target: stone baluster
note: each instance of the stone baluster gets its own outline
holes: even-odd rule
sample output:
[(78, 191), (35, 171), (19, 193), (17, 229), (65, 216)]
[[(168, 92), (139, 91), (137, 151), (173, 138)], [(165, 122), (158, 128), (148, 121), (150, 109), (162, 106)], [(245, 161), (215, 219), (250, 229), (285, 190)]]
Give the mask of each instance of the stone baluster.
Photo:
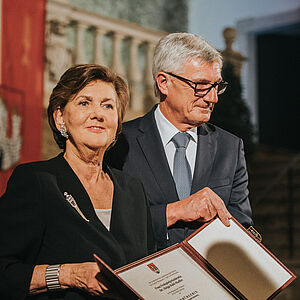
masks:
[(122, 62), (122, 55), (121, 51), (122, 51), (121, 47), (124, 36), (116, 32), (114, 32), (113, 37), (113, 48), (112, 65), (112, 69), (120, 75), (123, 76), (125, 76), (125, 69)]
[(154, 86), (154, 82), (152, 74), (152, 65), (154, 50), (155, 46), (153, 43), (149, 42), (147, 43), (146, 54), (146, 58), (145, 77), (145, 110), (148, 111), (153, 105), (156, 101), (157, 99), (155, 98), (153, 84)]
[(143, 111), (144, 104), (143, 101), (143, 96), (140, 90), (140, 86), (139, 86), (141, 82), (142, 76), (139, 66), (138, 55), (138, 47), (140, 43), (140, 41), (134, 38), (132, 38), (130, 46), (130, 56), (129, 77), (129, 81), (131, 97), (130, 107), (134, 112), (138, 112)]
[(106, 31), (100, 28), (96, 28), (95, 45), (95, 63), (98, 64), (102, 65), (104, 64), (103, 51), (103, 36), (105, 35)]
[(84, 36), (86, 31), (88, 27), (86, 24), (80, 23), (78, 21), (76, 28), (76, 44), (75, 48), (76, 54), (76, 63), (79, 64), (87, 63), (87, 59), (85, 53), (84, 40)]

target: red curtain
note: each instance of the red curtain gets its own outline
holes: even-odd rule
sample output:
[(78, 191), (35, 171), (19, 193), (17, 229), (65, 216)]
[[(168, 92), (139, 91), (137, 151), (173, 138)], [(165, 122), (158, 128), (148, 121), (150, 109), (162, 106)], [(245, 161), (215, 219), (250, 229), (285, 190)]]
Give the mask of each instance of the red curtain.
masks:
[(0, 111), (2, 120), (0, 140), (0, 196), (5, 190), (7, 181), (13, 169), (17, 164), (41, 159), (42, 133), (43, 97), (44, 48), (45, 14), (45, 0), (2, 0), (1, 31), (1, 70), (0, 93)]

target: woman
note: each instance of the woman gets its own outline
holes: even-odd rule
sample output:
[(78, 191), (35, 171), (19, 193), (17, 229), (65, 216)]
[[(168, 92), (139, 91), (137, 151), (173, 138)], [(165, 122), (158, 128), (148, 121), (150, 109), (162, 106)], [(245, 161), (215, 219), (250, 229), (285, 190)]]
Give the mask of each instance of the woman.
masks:
[(128, 90), (124, 81), (106, 68), (96, 65), (79, 65), (66, 70), (51, 95), (48, 110), (48, 119), (56, 142), (63, 151), (60, 155), (47, 161), (22, 164), (15, 169), (8, 183), (6, 192), (0, 199), (0, 299), (88, 299), (93, 295), (104, 297), (112, 297), (113, 292), (99, 273), (99, 269), (93, 259), (94, 252), (113, 268), (118, 267), (150, 254), (155, 249), (149, 213), (143, 189), (139, 182), (117, 170), (110, 168), (102, 164), (105, 151), (113, 144), (121, 130), (121, 124), (128, 98)]

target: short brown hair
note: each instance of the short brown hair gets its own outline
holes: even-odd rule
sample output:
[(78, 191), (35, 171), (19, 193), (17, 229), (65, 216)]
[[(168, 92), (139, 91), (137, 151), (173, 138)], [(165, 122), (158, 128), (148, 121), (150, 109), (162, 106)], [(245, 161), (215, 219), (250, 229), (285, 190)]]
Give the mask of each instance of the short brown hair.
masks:
[(123, 79), (109, 69), (103, 66), (94, 64), (81, 64), (73, 66), (64, 72), (57, 84), (54, 88), (50, 96), (48, 110), (48, 121), (53, 133), (54, 138), (59, 147), (65, 150), (66, 144), (66, 140), (60, 133), (56, 126), (53, 115), (54, 111), (59, 108), (63, 110), (67, 103), (81, 90), (89, 83), (98, 80), (105, 82), (112, 83), (115, 89), (117, 97), (118, 125), (116, 139), (122, 130), (122, 123), (126, 106), (129, 100), (129, 93), (127, 85)]

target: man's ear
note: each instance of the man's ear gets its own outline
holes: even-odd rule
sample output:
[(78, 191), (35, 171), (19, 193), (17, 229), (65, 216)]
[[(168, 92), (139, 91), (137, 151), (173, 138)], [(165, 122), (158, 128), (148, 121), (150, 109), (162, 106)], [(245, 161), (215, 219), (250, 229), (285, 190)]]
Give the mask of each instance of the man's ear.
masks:
[(59, 106), (53, 113), (53, 116), (56, 127), (58, 130), (59, 132), (60, 130), (60, 129), (64, 121), (63, 120), (63, 114)]
[(158, 72), (155, 78), (156, 80), (157, 86), (162, 94), (166, 96), (168, 95), (168, 78), (164, 72)]

